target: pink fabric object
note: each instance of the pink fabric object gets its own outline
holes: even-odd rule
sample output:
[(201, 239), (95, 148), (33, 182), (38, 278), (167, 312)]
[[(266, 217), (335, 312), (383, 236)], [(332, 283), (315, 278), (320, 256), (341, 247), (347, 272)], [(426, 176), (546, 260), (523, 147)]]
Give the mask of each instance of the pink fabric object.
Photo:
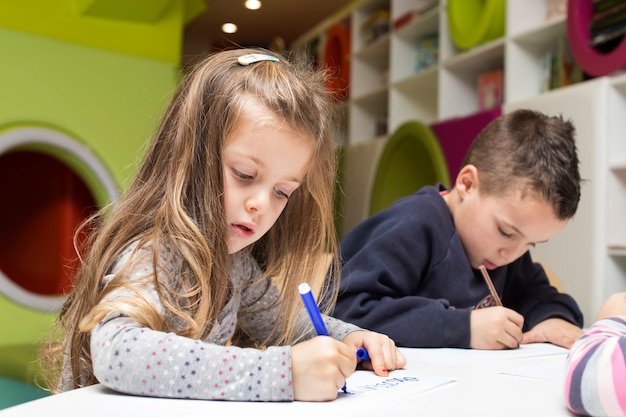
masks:
[(432, 124), (431, 127), (439, 141), (446, 159), (450, 176), (451, 183), (454, 184), (457, 175), (468, 150), (471, 144), (480, 131), (490, 122), (498, 117), (502, 114), (502, 108), (499, 106), (495, 108), (475, 113), (467, 116), (440, 121)]
[(626, 384), (626, 317), (614, 317), (598, 321), (579, 338), (570, 350), (567, 361), (564, 389), (567, 407), (572, 411), (582, 415), (605, 416), (626, 416), (626, 392), (624, 388)]

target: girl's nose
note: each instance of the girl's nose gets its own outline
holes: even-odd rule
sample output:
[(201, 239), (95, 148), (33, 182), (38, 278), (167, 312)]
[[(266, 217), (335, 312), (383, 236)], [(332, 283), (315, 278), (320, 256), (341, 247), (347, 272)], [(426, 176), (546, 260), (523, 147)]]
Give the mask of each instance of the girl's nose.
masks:
[(249, 195), (245, 202), (245, 207), (247, 211), (256, 211), (254, 212), (262, 211), (266, 208), (269, 202), (269, 194), (264, 190), (260, 189)]

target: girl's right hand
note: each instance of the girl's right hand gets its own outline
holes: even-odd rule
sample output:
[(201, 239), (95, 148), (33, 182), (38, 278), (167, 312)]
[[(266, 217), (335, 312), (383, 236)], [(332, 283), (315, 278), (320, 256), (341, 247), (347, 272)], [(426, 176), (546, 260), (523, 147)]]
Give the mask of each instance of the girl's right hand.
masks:
[(328, 336), (318, 336), (292, 347), (292, 374), (294, 399), (300, 401), (330, 401), (336, 398), (339, 390), (343, 387), (348, 376), (355, 372), (357, 363), (356, 352), (351, 347)]

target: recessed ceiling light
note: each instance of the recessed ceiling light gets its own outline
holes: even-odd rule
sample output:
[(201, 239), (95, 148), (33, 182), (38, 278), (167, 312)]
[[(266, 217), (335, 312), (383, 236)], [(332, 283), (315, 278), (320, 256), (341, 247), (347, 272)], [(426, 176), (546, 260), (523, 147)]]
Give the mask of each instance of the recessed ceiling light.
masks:
[(237, 32), (238, 29), (236, 24), (231, 23), (224, 23), (221, 28), (224, 33), (229, 33), (229, 34)]
[(252, 10), (256, 10), (261, 8), (261, 1), (259, 0), (246, 0), (244, 4), (247, 9)]

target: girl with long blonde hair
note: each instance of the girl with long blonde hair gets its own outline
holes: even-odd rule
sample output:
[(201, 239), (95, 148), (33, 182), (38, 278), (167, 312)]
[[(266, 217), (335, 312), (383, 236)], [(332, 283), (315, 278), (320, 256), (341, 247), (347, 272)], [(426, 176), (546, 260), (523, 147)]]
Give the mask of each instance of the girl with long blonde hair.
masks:
[(333, 210), (333, 197), (337, 158), (331, 97), (325, 86), (325, 74), (307, 65), (261, 49), (240, 49), (216, 53), (203, 60), (184, 78), (151, 141), (134, 180), (119, 201), (104, 209), (85, 226), (92, 230), (73, 289), (62, 308), (57, 327), (52, 334), (53, 341), (43, 352), (50, 371), (48, 386), (54, 393), (98, 383), (124, 393), (160, 397), (258, 401), (333, 400), (346, 379), (356, 369), (356, 348), (366, 347), (372, 360), (364, 366), (382, 376), (406, 362), (389, 337), (365, 330), (324, 315), (330, 337), (316, 337), (299, 298), (298, 285), (304, 282), (319, 288), (325, 314), (333, 307), (337, 293), (337, 267), (331, 267), (321, 286), (315, 279), (320, 260), (331, 257), (330, 265), (339, 265)]

